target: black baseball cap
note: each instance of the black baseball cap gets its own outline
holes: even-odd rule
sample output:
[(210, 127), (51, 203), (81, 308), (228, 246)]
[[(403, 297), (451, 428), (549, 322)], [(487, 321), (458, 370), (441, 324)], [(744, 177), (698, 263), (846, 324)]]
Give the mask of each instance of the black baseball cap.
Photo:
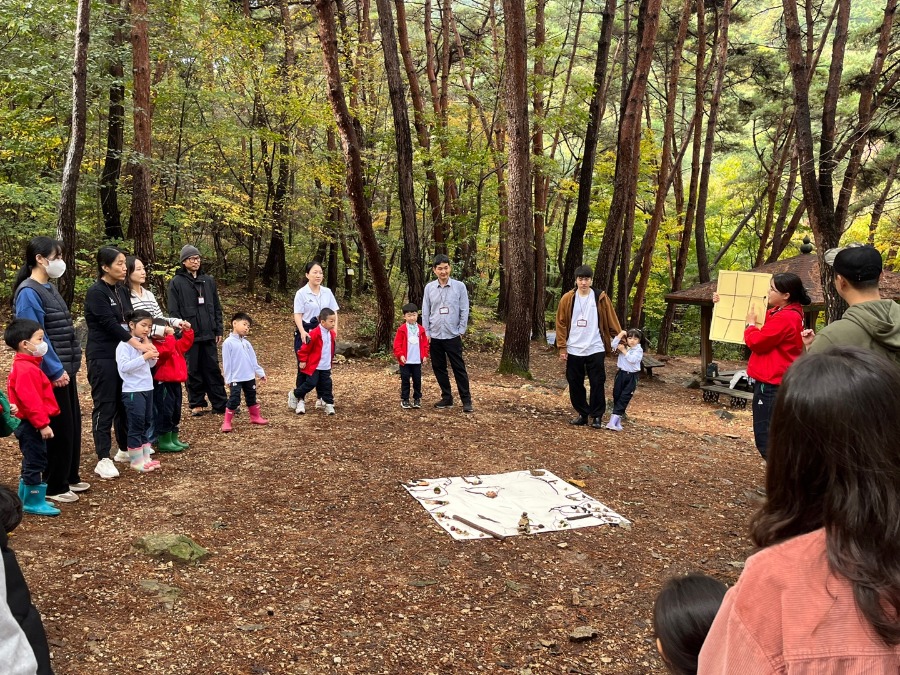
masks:
[(877, 249), (870, 245), (846, 246), (839, 249), (832, 249), (826, 252), (825, 257), (826, 262), (832, 266), (835, 272), (851, 282), (861, 282), (878, 280), (883, 270), (883, 263), (881, 255)]

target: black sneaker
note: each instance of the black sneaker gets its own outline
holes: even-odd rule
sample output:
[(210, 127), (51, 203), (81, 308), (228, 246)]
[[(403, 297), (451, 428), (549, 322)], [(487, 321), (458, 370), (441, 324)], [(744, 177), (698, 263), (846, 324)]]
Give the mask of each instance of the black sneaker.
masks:
[(472, 402), (471, 401), (469, 402), (464, 402), (463, 405), (463, 412), (466, 413), (470, 413), (474, 412), (474, 410)]
[(421, 399), (417, 398), (413, 401), (412, 407), (416, 409), (422, 408), (421, 407)]
[(591, 425), (593, 428), (598, 429), (602, 428), (602, 421), (600, 417), (595, 417)]
[(444, 409), (449, 408), (453, 406), (453, 399), (445, 399), (443, 398), (434, 404), (435, 409)]
[(409, 400), (401, 400), (400, 404), (402, 409), (411, 409), (412, 405), (411, 407)]
[(579, 415), (569, 421), (569, 425), (582, 426), (587, 425), (588, 421), (588, 417)]

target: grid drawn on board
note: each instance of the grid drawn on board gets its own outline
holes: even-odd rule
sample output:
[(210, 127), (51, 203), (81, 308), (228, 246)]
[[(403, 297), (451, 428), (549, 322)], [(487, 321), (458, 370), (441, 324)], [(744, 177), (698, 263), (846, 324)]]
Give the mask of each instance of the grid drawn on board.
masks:
[(721, 271), (717, 283), (717, 292), (719, 296), (719, 302), (715, 304), (710, 339), (718, 341), (743, 344), (743, 337), (746, 325), (746, 316), (752, 304), (756, 309), (758, 325), (763, 325), (765, 318), (771, 275), (758, 273), (735, 271)]

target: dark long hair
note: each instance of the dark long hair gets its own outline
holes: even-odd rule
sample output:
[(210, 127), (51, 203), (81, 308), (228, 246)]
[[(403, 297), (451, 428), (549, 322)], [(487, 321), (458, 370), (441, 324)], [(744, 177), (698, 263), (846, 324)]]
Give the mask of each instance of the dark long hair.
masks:
[(887, 645), (900, 645), (900, 499), (900, 368), (876, 353), (856, 347), (835, 347), (825, 352), (806, 355), (797, 360), (786, 373), (776, 401), (771, 425), (766, 484), (767, 500), (751, 521), (751, 536), (756, 546), (765, 547), (824, 527), (830, 570), (850, 581), (858, 609)]
[(779, 273), (773, 275), (772, 281), (773, 285), (778, 291), (789, 294), (788, 303), (798, 303), (804, 306), (811, 304), (811, 300), (801, 280), (796, 274), (790, 273)]
[(13, 296), (21, 283), (27, 279), (31, 274), (33, 268), (38, 264), (36, 260), (37, 255), (47, 258), (55, 254), (61, 257), (63, 250), (62, 243), (58, 240), (44, 236), (39, 236), (31, 239), (26, 246), (25, 250), (24, 265), (19, 269), (13, 282), (12, 288)]
[(669, 670), (677, 675), (694, 675), (697, 671), (699, 654), (726, 592), (726, 586), (714, 578), (698, 573), (693, 573), (682, 577), (674, 577), (668, 580), (656, 598), (653, 611), (653, 628), (661, 647), (663, 659)]
[(125, 253), (116, 247), (106, 246), (99, 249), (96, 256), (97, 270), (97, 279), (103, 277), (104, 273), (103, 267), (105, 266), (109, 267), (113, 264), (120, 254)]
[(127, 289), (128, 287), (130, 293), (131, 288), (131, 284), (130, 277), (134, 273), (135, 269), (135, 263), (140, 259), (133, 255), (126, 255), (126, 274), (125, 285)]

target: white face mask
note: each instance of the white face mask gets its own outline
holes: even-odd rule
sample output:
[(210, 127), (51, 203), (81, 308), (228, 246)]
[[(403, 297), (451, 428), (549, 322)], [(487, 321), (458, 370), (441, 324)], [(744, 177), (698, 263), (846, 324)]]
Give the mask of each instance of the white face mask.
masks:
[(34, 349), (33, 356), (42, 357), (46, 355), (49, 349), (49, 345), (46, 341), (42, 341), (36, 344), (29, 343)]
[(49, 261), (45, 268), (49, 277), (52, 279), (56, 279), (61, 277), (67, 269), (65, 261), (61, 259), (55, 259)]

